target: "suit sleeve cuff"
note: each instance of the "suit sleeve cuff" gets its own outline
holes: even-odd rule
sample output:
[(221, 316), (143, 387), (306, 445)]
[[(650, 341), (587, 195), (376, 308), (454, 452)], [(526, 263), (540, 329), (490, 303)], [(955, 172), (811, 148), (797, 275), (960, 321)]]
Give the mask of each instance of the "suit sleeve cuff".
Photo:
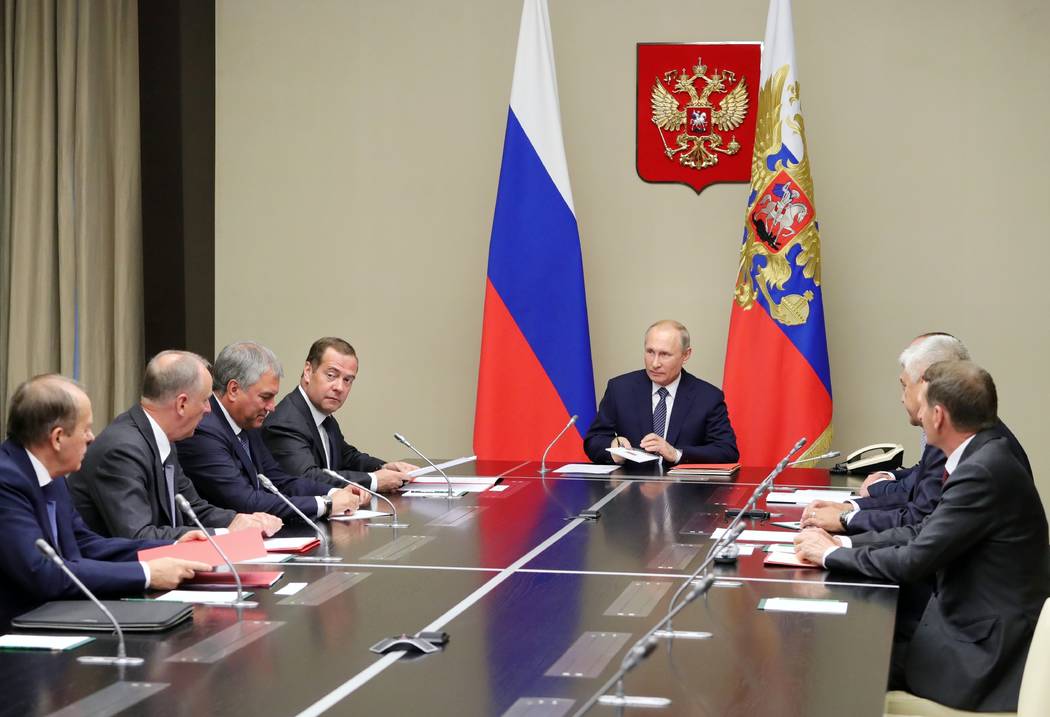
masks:
[(368, 475), (370, 479), (370, 483), (369, 488), (373, 491), (378, 491), (378, 478), (374, 472), (369, 472)]
[(831, 546), (825, 550), (822, 556), (821, 561), (821, 566), (827, 568), (826, 562), (829, 555), (840, 548), (840, 546)]

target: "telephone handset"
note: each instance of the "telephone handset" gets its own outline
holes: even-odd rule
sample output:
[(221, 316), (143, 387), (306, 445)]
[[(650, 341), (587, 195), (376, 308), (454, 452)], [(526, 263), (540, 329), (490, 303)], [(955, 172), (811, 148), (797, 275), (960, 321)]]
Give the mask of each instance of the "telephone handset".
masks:
[(844, 462), (836, 464), (831, 470), (835, 473), (860, 474), (867, 474), (880, 471), (890, 471), (900, 468), (903, 463), (904, 449), (902, 445), (890, 443), (878, 443), (861, 448), (848, 455)]

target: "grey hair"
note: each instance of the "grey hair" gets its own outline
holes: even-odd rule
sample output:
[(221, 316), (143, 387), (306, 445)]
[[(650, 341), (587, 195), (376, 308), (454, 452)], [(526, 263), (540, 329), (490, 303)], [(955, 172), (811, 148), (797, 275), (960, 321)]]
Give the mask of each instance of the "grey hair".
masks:
[(900, 364), (911, 380), (916, 383), (920, 380), (926, 368), (935, 363), (943, 361), (970, 361), (970, 355), (964, 344), (958, 338), (946, 333), (932, 332), (919, 337), (900, 354), (899, 359)]
[(691, 344), (691, 338), (688, 330), (685, 325), (675, 320), (660, 320), (655, 322), (648, 327), (645, 333), (645, 338), (652, 329), (659, 327), (666, 328), (672, 328), (678, 331), (680, 338), (682, 352), (688, 350)]
[(266, 371), (272, 371), (278, 379), (283, 377), (283, 369), (277, 357), (271, 350), (256, 342), (245, 341), (231, 344), (223, 348), (215, 360), (212, 370), (214, 390), (224, 396), (230, 380), (236, 380), (241, 387), (247, 388), (257, 383)]
[(198, 390), (199, 382), (199, 367), (210, 368), (208, 362), (202, 357), (192, 352), (177, 350), (165, 350), (154, 356), (147, 364), (144, 374), (141, 395), (143, 399), (156, 403), (163, 403), (174, 399), (178, 394)]

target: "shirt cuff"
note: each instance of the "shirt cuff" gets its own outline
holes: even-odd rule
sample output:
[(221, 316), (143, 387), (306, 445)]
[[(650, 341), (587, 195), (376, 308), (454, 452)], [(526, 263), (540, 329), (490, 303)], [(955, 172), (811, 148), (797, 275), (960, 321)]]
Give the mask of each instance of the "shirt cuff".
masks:
[(841, 547), (852, 548), (852, 541), (851, 537), (839, 535), (841, 536), (836, 536), (841, 543)]
[(683, 455), (683, 451), (679, 449), (675, 449), (677, 454), (674, 463), (676, 464), (681, 462)]
[(853, 510), (849, 512), (845, 519), (847, 526), (852, 520), (861, 510), (853, 500), (847, 500), (846, 502), (853, 506)]
[(144, 572), (145, 580), (144, 589), (149, 589), (151, 580), (151, 572), (148, 563), (144, 561), (140, 561), (139, 565), (140, 564)]
[(219, 535), (224, 535), (229, 533), (231, 531), (227, 528), (214, 528), (214, 535), (218, 536)]
[(840, 546), (831, 546), (825, 550), (822, 556), (821, 561), (821, 566), (826, 568), (826, 562), (827, 558), (830, 554), (836, 550), (838, 550)]
[(378, 478), (374, 472), (369, 472), (368, 475), (371, 482), (369, 488), (373, 491), (378, 491)]
[[(323, 498), (319, 496), (314, 496), (317, 503), (317, 512), (315, 517), (322, 518), (324, 514), (325, 510), (325, 506)], [(329, 491), (328, 495), (337, 490), (333, 488), (332, 491)]]

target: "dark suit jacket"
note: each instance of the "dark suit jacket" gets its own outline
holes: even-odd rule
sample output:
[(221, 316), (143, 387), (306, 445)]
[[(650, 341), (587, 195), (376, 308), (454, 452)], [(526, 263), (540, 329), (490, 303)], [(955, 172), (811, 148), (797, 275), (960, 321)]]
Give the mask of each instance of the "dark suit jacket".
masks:
[[(272, 414), (268, 416), (261, 430), (264, 441), (274, 457), (285, 471), (293, 475), (301, 475), (322, 483), (338, 487), (346, 485), (324, 473), (323, 469), (326, 464), (324, 446), (306, 400), (297, 387), (282, 399)], [(371, 487), (371, 479), (367, 473), (381, 469), (385, 461), (361, 452), (346, 441), (333, 416), (319, 427), (327, 432), (329, 444), (332, 448), (331, 469), (346, 478), (367, 487)]]
[(192, 436), (176, 443), (183, 469), (201, 495), (211, 503), (228, 507), (243, 513), (264, 512), (279, 516), (286, 522), (301, 522), (298, 516), (278, 497), (264, 489), (256, 476), (261, 472), (305, 514), (312, 519), (317, 515), (317, 502), (314, 496), (324, 496), (331, 490), (331, 486), (321, 484), (307, 478), (289, 475), (282, 470), (267, 448), (258, 429), (245, 431), (251, 452), (251, 458), (245, 451), (219, 405), (214, 395), (211, 400), (211, 413), (205, 415)]
[[(897, 480), (879, 482), (869, 486), (869, 497), (854, 500), (862, 510), (849, 522), (848, 529), (849, 534), (890, 529), (897, 526), (920, 523), (936, 506), (941, 497), (943, 473), (946, 457), (938, 448), (927, 445), (918, 464), (911, 468), (894, 471)], [(990, 430), (993, 434), (1006, 438), (1010, 451), (1030, 475), (1032, 474), (1029, 460), (1023, 448), (1006, 425), (1001, 420)]]
[[(58, 567), (39, 552), (34, 543), (42, 537), (57, 550), (73, 573), (97, 594), (108, 597), (143, 594), (145, 587), (145, 574), (137, 559), (138, 550), (164, 545), (167, 541), (144, 541), (102, 537), (89, 530), (73, 507), (63, 477), (50, 484), (47, 496), (40, 486), (25, 449), (11, 440), (0, 444), (0, 625), (5, 625), (14, 617), (51, 600), (83, 598), (81, 592)], [(58, 533), (57, 546), (52, 536), (47, 505), (48, 499), (54, 500)]]
[[(682, 370), (681, 379), (674, 401), (665, 439), (682, 453), (682, 463), (725, 463), (738, 461), (739, 455), (722, 391)], [(644, 436), (652, 432), (652, 381), (643, 369), (613, 378), (609, 381), (595, 418), (584, 439), (584, 447), (589, 458), (596, 463), (609, 463), (613, 460), (607, 449), (616, 435), (625, 436), (635, 448)]]
[[(173, 541), (196, 526), (186, 525), (182, 513), (176, 508), (172, 514), (164, 471), (154, 433), (144, 410), (137, 405), (114, 419), (88, 448), (80, 470), (67, 478), (68, 488), (78, 511), (91, 529), (99, 534), (130, 538), (153, 538)], [(203, 500), (183, 471), (173, 444), (169, 459), (174, 468), (174, 490), (186, 498), (204, 525), (210, 528), (227, 527), (236, 515), (234, 511), (216, 507)]]
[(961, 462), (945, 484), (939, 504), (923, 523), (855, 536), (853, 549), (836, 549), (827, 558), (827, 567), (900, 583), (913, 583), (935, 575), (936, 585), (921, 620), (903, 654), (907, 689), (919, 695), (959, 709), (990, 711), (1016, 711), (1020, 682), (1031, 637), (1043, 602), (1050, 593), (1050, 551), (1046, 516), (1031, 476), (1011, 452), (1008, 439), (991, 429), (979, 433), (965, 449)]

